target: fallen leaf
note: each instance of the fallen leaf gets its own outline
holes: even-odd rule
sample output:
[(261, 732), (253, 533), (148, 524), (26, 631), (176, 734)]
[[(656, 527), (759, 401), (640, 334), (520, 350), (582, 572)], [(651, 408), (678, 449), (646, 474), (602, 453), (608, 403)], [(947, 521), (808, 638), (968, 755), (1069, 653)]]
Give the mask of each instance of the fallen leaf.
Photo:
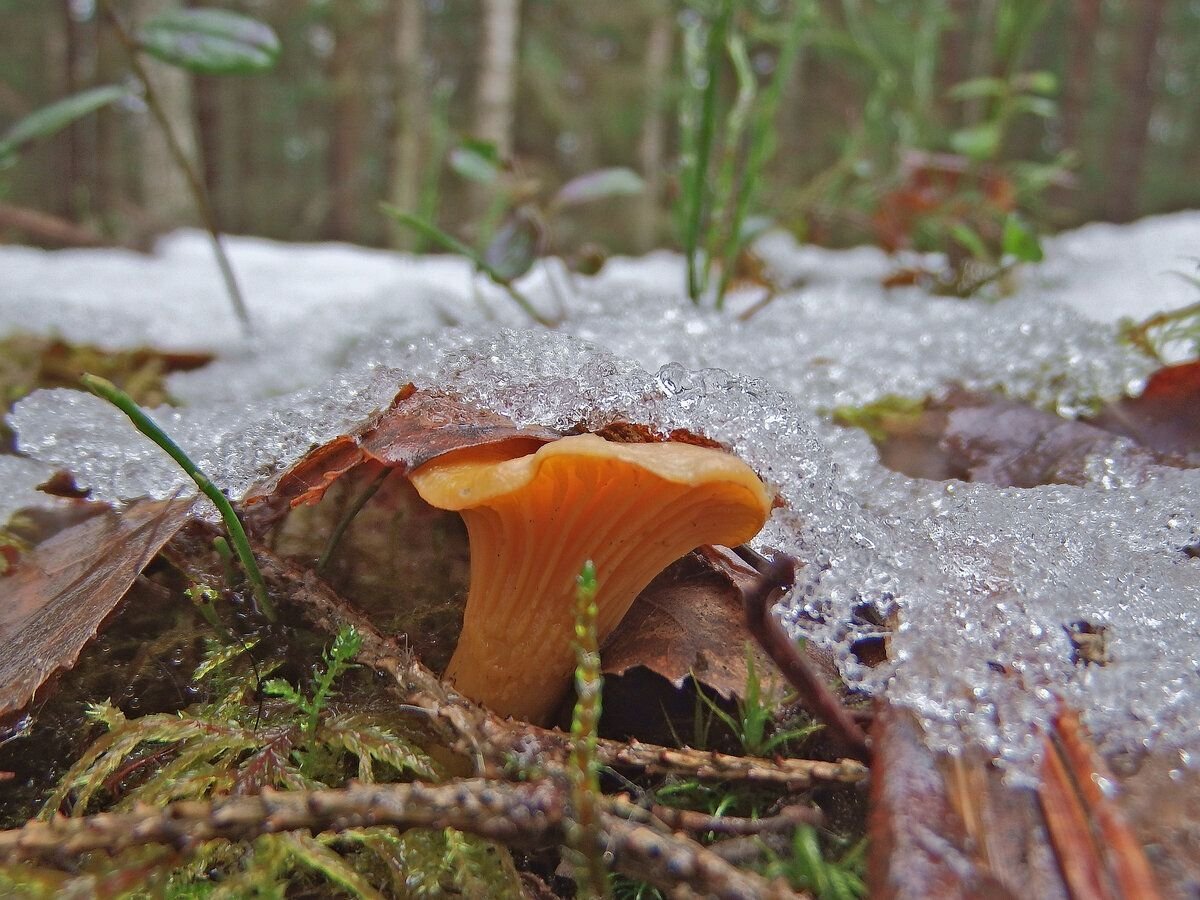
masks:
[(1095, 426), (1131, 438), (1141, 445), (1159, 452), (1180, 457), (1192, 466), (1200, 466), (1200, 361), (1166, 367), (1154, 374), (1139, 397), (1123, 399), (1107, 406), (1089, 421)]
[(120, 512), (110, 510), (62, 531), (24, 555), (14, 573), (0, 584), (4, 595), (0, 608), (0, 645), (7, 649), (0, 657), (0, 717), (24, 706), (53, 672), (73, 665), (80, 652), (147, 564), (184, 523), (194, 498), (190, 496), (161, 501), (139, 500)]
[(3, 421), (3, 415), (15, 402), (37, 388), (79, 388), (79, 377), (86, 371), (109, 378), (129, 393), (142, 406), (158, 406), (171, 400), (165, 386), (165, 376), (171, 372), (195, 370), (212, 360), (211, 354), (159, 351), (146, 348), (117, 351), (110, 351), (84, 344), (71, 344), (58, 339), (17, 333), (0, 340), (0, 425), (0, 447), (11, 443), (11, 435)]
[(865, 428), (875, 441), (883, 465), (913, 477), (941, 480), (954, 479), (992, 484), (1003, 487), (1031, 487), (1047, 484), (1085, 484), (1089, 478), (1087, 460), (1098, 455), (1120, 454), (1133, 465), (1189, 465), (1184, 457), (1141, 446), (1130, 448), (1122, 445), (1122, 437), (1093, 423), (1067, 419), (1022, 403), (994, 395), (956, 389), (943, 399), (897, 411), (895, 401), (837, 412), (841, 422)]
[(765, 684), (773, 679), (779, 688), (783, 682), (773, 664), (755, 645), (745, 626), (741, 595), (729, 578), (692, 557), (685, 558), (665, 570), (642, 592), (601, 649), (602, 671), (607, 675), (624, 675), (635, 667), (644, 666), (680, 688), (689, 676), (727, 700), (744, 695), (748, 674), (745, 648), (751, 644), (757, 676)]
[(531, 450), (562, 435), (558, 431), (537, 427), (518, 428), (509, 418), (470, 404), (448, 393), (417, 389), (411, 383), (402, 387), (389, 408), (382, 415), (364, 424), (352, 434), (341, 436), (314, 450), (278, 476), (254, 488), (244, 499), (246, 507), (258, 507), (252, 518), (258, 528), (274, 523), (293, 507), (317, 502), (333, 482), (366, 461), (406, 471), (452, 451), (511, 441), (524, 441)]

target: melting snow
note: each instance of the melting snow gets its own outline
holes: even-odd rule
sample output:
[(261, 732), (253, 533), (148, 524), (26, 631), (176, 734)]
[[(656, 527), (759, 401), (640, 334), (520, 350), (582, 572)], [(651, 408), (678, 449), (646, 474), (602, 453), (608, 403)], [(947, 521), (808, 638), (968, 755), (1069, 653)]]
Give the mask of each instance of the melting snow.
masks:
[[(1200, 759), (1200, 570), (1200, 562), (1179, 551), (1200, 539), (1200, 471), (1137, 470), (1119, 454), (1091, 461), (1092, 483), (1025, 490), (914, 480), (883, 469), (864, 434), (831, 425), (829, 409), (889, 394), (920, 396), (954, 383), (1001, 390), (1069, 414), (1140, 385), (1151, 367), (1114, 342), (1112, 320), (1194, 302), (1194, 290), (1165, 272), (1185, 269), (1200, 245), (1200, 213), (1183, 213), (1123, 227), (1092, 225), (1049, 241), (1047, 263), (1027, 273), (1018, 295), (992, 304), (931, 298), (914, 289), (888, 293), (877, 286), (891, 263), (876, 250), (823, 251), (774, 235), (760, 249), (780, 276), (798, 285), (745, 323), (731, 313), (698, 312), (679, 295), (683, 266), (671, 253), (612, 262), (600, 278), (571, 282), (557, 267), (531, 274), (523, 286), (547, 310), (565, 294), (569, 320), (558, 332), (509, 330), (523, 323), (502, 294), (475, 282), (460, 259), (408, 257), (342, 246), (296, 247), (236, 238), (229, 245), (261, 337), (245, 341), (227, 309), (202, 235), (177, 232), (150, 258), (117, 251), (44, 252), (0, 247), (0, 325), (104, 344), (216, 349), (220, 358), (204, 370), (172, 376), (169, 388), (188, 405), (155, 415), (218, 484), (235, 495), (387, 403), (404, 380), (451, 388), (526, 423), (596, 426), (621, 417), (702, 432), (730, 445), (778, 489), (787, 502), (756, 541), (760, 549), (792, 552), (806, 565), (783, 613), (794, 630), (834, 647), (847, 680), (907, 704), (922, 715), (933, 744), (950, 749), (981, 742), (1025, 774), (1037, 750), (1032, 732), (1045, 722), (1059, 696), (1079, 706), (1106, 751), (1154, 746)], [(68, 466), (102, 498), (167, 495), (184, 482), (178, 471), (104, 403), (76, 391), (41, 391), (21, 403), (11, 418), (27, 460), (0, 456), (0, 519), (26, 503), (51, 466)], [(1076, 667), (1065, 625), (1080, 620), (1108, 627), (1111, 664)], [(849, 647), (894, 617), (890, 664), (873, 670), (859, 664)]]

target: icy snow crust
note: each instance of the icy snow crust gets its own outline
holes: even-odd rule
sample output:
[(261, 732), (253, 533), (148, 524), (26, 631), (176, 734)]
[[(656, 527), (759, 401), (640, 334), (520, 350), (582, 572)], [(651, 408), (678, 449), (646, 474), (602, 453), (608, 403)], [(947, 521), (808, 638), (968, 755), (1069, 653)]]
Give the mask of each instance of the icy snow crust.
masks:
[[(1180, 551), (1200, 539), (1200, 472), (1138, 469), (1120, 453), (1092, 460), (1089, 485), (1019, 489), (914, 480), (883, 469), (864, 434), (832, 425), (828, 413), (835, 405), (938, 392), (950, 383), (997, 389), (1071, 414), (1098, 396), (1116, 396), (1149, 374), (1145, 362), (1114, 344), (1111, 325), (1090, 323), (1073, 310), (1103, 292), (1102, 317), (1175, 305), (1175, 248), (1200, 245), (1200, 215), (1189, 212), (1123, 227), (1093, 226), (1058, 238), (1018, 296), (993, 305), (934, 299), (914, 291), (886, 294), (876, 285), (890, 264), (877, 250), (818, 251), (776, 237), (761, 249), (783, 277), (805, 281), (743, 324), (734, 313), (698, 312), (679, 296), (683, 268), (670, 253), (612, 263), (601, 278), (571, 284), (554, 267), (527, 278), (526, 290), (548, 310), (565, 294), (569, 317), (558, 333), (510, 329), (522, 322), (494, 291), (471, 283), (469, 268), (456, 259), (415, 259), (346, 247), (292, 247), (240, 238), (230, 245), (263, 337), (243, 343), (225, 307), (200, 235), (177, 233), (154, 259), (103, 250), (54, 255), (0, 247), (0, 324), (111, 344), (218, 348), (217, 363), (173, 378), (170, 389), (189, 405), (154, 415), (215, 481), (234, 496), (387, 404), (405, 380), (455, 390), (523, 423), (594, 427), (624, 419), (690, 429), (723, 441), (749, 462), (785, 498), (755, 546), (795, 554), (805, 565), (782, 613), (795, 631), (834, 648), (845, 678), (869, 691), (881, 690), (921, 714), (933, 745), (954, 751), (978, 743), (1001, 757), (1018, 778), (1033, 772), (1037, 738), (1060, 697), (1078, 706), (1107, 752), (1167, 749), (1189, 766), (1199, 753), (1200, 563)], [(104, 403), (76, 391), (41, 391), (23, 402), (10, 418), (29, 461), (0, 457), (0, 519), (29, 500), (31, 487), (53, 466), (69, 466), (98, 496), (114, 499), (170, 494), (185, 482), (175, 467)], [(1064, 625), (1082, 620), (1108, 628), (1111, 664), (1077, 667)], [(855, 639), (887, 632), (875, 621), (894, 623), (887, 666), (866, 669), (849, 650)], [(1121, 243), (1137, 246), (1139, 271), (1122, 272)]]

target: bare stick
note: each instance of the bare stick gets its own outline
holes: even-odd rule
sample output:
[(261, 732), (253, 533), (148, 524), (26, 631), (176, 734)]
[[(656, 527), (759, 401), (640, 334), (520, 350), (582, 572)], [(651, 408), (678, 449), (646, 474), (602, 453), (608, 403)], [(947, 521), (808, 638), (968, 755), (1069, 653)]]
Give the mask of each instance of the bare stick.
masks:
[(130, 65), (143, 90), (144, 99), (162, 132), (170, 154), (184, 176), (196, 207), (208, 232), (219, 269), (227, 291), (244, 333), (248, 336), (253, 333), (252, 323), (233, 269), (223, 247), (219, 225), (206, 189), (167, 117), (147, 70), (140, 60), (138, 43), (121, 21), (114, 8), (111, 0), (101, 0), (102, 7), (129, 59)]
[(802, 651), (786, 632), (771, 610), (773, 595), (793, 585), (795, 577), (795, 560), (784, 554), (776, 554), (767, 568), (752, 587), (742, 594), (748, 629), (799, 694), (802, 705), (825, 724), (846, 746), (851, 755), (864, 761), (870, 761), (870, 750), (867, 737), (849, 712), (831, 691), (819, 675), (807, 664)]
[[(453, 828), (513, 847), (532, 849), (561, 843), (565, 837), (566, 791), (548, 778), (523, 784), (483, 779), (469, 779), (442, 785), (421, 784), (355, 785), (341, 789), (278, 792), (271, 789), (252, 797), (228, 797), (213, 801), (180, 801), (163, 808), (143, 805), (130, 812), (29, 822), (24, 827), (0, 832), (0, 863), (37, 862), (71, 869), (80, 855), (98, 851), (114, 854), (137, 846), (167, 845), (185, 853), (212, 839), (249, 840), (264, 834), (301, 830), (316, 833), (383, 825), (401, 828)], [(800, 897), (781, 881), (771, 882), (752, 872), (743, 872), (693, 840), (630, 822), (610, 813), (601, 813), (595, 837), (598, 851), (610, 855), (615, 870), (666, 890), (690, 891), (699, 896), (793, 898)]]

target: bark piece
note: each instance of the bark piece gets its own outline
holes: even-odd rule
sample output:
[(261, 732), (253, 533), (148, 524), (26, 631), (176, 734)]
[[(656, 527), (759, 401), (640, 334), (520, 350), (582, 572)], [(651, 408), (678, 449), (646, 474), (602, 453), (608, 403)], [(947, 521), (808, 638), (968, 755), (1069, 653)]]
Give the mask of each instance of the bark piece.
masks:
[(977, 754), (953, 758), (929, 750), (913, 713), (887, 706), (876, 717), (872, 737), (873, 754), (868, 875), (871, 897), (891, 900), (932, 897), (1013, 900), (1023, 897), (1064, 898), (1068, 896), (1049, 846), (1032, 790), (1010, 786)]

